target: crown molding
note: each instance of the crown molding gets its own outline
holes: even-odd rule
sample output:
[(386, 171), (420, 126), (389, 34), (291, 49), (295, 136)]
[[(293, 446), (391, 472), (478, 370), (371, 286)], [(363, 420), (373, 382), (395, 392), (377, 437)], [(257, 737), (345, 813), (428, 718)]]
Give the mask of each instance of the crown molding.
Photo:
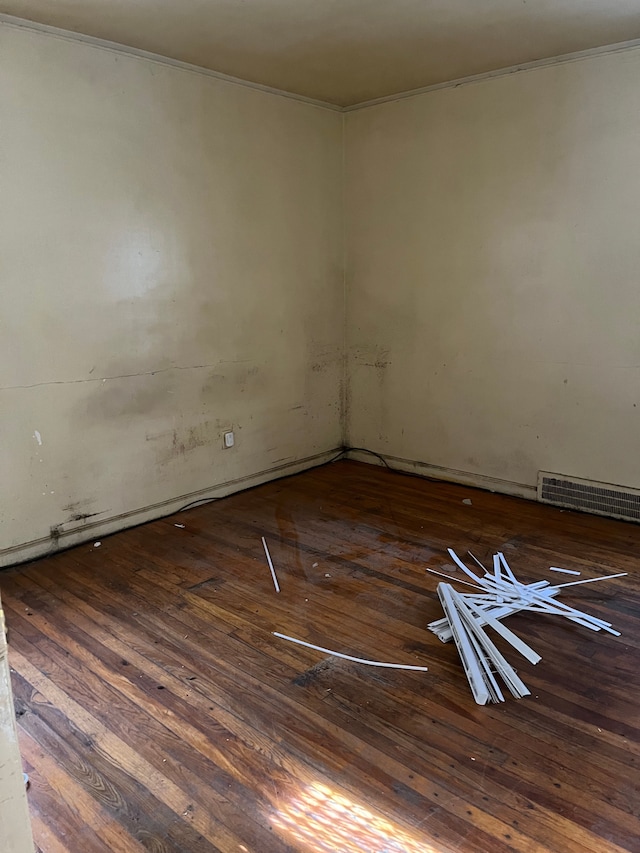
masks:
[(123, 54), (219, 80), (226, 83), (289, 99), (331, 111), (347, 113), (384, 104), (416, 97), (436, 91), (474, 84), (514, 74), (632, 50), (640, 49), (640, 39), (636, 39), (532, 61), (437, 83), (344, 106), (239, 78), (158, 54), (107, 40), (0, 13), (0, 25), (36, 32), (69, 41), (74, 41), (119, 54)]
[(342, 106), (243, 79), (151, 52), (103, 39), (0, 13), (0, 24), (12, 28), (33, 31), (67, 41), (79, 42), (96, 48), (145, 60), (208, 77), (230, 84), (259, 91), (268, 94), (293, 100), (321, 108), (339, 112), (343, 111)]
[(502, 77), (521, 72), (525, 72), (611, 54), (634, 50), (640, 48), (640, 38), (619, 43), (592, 48), (548, 58), (541, 59), (467, 76), (369, 100), (342, 107), (342, 111), (347, 113), (383, 104), (415, 97), (444, 89), (460, 87)]

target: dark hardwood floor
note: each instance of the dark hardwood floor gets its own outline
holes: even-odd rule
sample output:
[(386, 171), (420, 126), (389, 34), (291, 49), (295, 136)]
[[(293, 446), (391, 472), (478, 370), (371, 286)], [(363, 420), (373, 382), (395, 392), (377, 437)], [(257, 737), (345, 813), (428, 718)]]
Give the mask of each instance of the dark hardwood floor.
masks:
[[(339, 462), (130, 530), (0, 574), (0, 587), (8, 623), (13, 683), (36, 842), (43, 853), (103, 853), (115, 851), (283, 853), (289, 851), (392, 853), (536, 853), (609, 853), (640, 850), (640, 571), (640, 528), (448, 484), (435, 483), (352, 462)], [(548, 572), (550, 564), (581, 570), (585, 577), (628, 570), (628, 577), (565, 591), (564, 600), (614, 623), (622, 637), (597, 634), (552, 616), (514, 615), (507, 623), (544, 657), (536, 667), (506, 652), (533, 695), (482, 708), (474, 703), (454, 645), (442, 643), (424, 627), (443, 614), (436, 594), (437, 578), (425, 573), (425, 565), (453, 572), (446, 547), (483, 558), (502, 548), (520, 579), (571, 580)], [(429, 666), (428, 673), (376, 669), (325, 656), (274, 637), (273, 630), (361, 657)], [(260, 543), (267, 538), (282, 590), (276, 595)]]

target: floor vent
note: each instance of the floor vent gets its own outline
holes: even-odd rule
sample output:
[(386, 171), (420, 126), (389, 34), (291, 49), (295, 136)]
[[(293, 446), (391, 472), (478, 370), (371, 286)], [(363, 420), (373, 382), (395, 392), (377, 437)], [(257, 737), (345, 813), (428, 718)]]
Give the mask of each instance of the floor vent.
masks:
[(538, 501), (559, 506), (631, 521), (640, 522), (640, 490), (620, 487), (614, 485), (575, 478), (569, 478), (562, 475), (546, 472), (539, 472), (537, 488)]

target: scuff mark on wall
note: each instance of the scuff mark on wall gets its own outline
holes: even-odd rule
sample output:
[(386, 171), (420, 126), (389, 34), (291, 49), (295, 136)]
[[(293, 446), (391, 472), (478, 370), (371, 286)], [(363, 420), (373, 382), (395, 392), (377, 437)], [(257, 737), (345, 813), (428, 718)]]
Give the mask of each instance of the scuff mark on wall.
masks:
[(50, 527), (50, 536), (52, 544), (52, 551), (58, 550), (58, 545), (62, 530), (63, 524), (57, 524)]
[(219, 446), (223, 431), (231, 428), (228, 422), (217, 419), (215, 420), (206, 420), (199, 424), (186, 427), (177, 427), (169, 431), (155, 435), (147, 435), (146, 440), (150, 442), (159, 442), (157, 454), (157, 461), (159, 465), (165, 465), (170, 462), (183, 458), (188, 454), (202, 447), (213, 446)]
[(84, 521), (90, 518), (103, 514), (104, 511), (100, 512), (88, 513), (77, 513), (70, 516), (69, 520), (70, 522), (75, 521)]
[(86, 507), (92, 503), (93, 503), (93, 499), (89, 498), (84, 499), (80, 499), (76, 501), (73, 501), (66, 505), (62, 507), (62, 511), (74, 514), (81, 513), (82, 508)]
[(342, 364), (343, 356), (342, 351), (334, 346), (328, 346), (324, 343), (312, 341), (308, 347), (309, 355), (310, 370), (314, 373), (321, 373)]
[(366, 368), (360, 375), (358, 380), (362, 387), (369, 389), (368, 398), (371, 402), (369, 421), (371, 428), (376, 430), (378, 440), (386, 445), (389, 441), (388, 428), (389, 417), (388, 408), (388, 370), (392, 363), (389, 349), (378, 344), (366, 344), (352, 347), (349, 354), (351, 363), (350, 372), (352, 379), (358, 369)]
[(351, 355), (356, 367), (357, 366), (375, 367), (379, 372), (385, 370), (391, 363), (389, 349), (374, 344), (369, 346), (361, 346), (352, 348)]

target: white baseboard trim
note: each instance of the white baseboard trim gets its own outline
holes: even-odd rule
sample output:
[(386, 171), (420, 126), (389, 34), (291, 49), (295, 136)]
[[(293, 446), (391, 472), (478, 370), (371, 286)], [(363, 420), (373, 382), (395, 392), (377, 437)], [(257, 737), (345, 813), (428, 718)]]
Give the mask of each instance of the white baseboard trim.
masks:
[(49, 536), (0, 550), (0, 569), (52, 554), (83, 543), (96, 540), (116, 532), (173, 514), (189, 503), (212, 498), (221, 498), (243, 490), (324, 464), (341, 453), (342, 448), (337, 447), (330, 450), (212, 486), (101, 520), (78, 524), (72, 521), (69, 526), (61, 525), (54, 536)]
[[(393, 470), (415, 474), (427, 478), (441, 480), (499, 493), (533, 500), (537, 500), (537, 489), (535, 485), (523, 484), (470, 472), (466, 472), (422, 462), (407, 459), (383, 453), (379, 455), (385, 460)], [(381, 466), (384, 464), (381, 459), (369, 453), (358, 450), (350, 450), (345, 454), (346, 458)]]

